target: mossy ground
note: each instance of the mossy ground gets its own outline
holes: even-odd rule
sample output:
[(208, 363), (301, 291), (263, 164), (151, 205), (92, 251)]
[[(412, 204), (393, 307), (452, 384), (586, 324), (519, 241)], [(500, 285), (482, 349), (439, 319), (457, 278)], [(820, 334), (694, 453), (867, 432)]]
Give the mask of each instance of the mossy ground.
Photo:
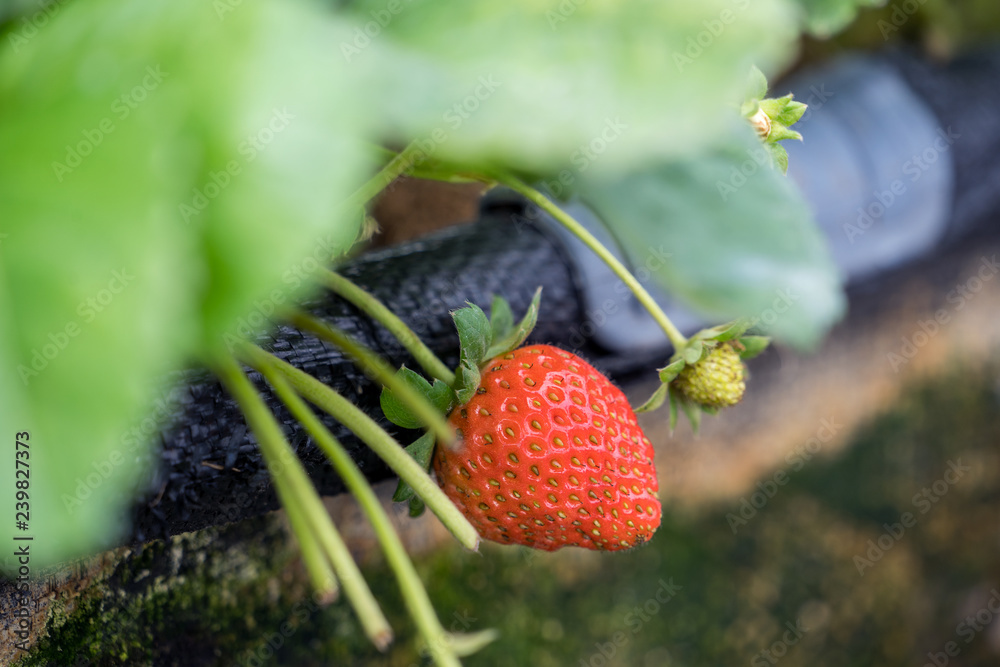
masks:
[[(503, 638), (464, 663), (492, 667), (725, 665), (839, 667), (922, 665), (953, 641), (960, 654), (950, 664), (995, 666), (1000, 660), (1000, 619), (985, 611), (973, 626), (960, 624), (983, 610), (991, 591), (1000, 588), (1000, 407), (994, 373), (941, 378), (911, 391), (898, 405), (859, 433), (849, 448), (834, 457), (819, 455), (798, 471), (786, 465), (787, 481), (739, 524), (740, 499), (685, 514), (668, 512), (653, 542), (626, 554), (606, 554), (569, 549), (552, 554), (488, 545), (479, 556), (448, 548), (417, 562), (445, 625), (456, 630), (498, 627)], [(117, 574), (116, 596), (91, 596), (56, 627), (28, 665), (79, 654), (79, 664), (237, 664), (417, 666), (422, 662), (391, 572), (382, 566), (366, 574), (397, 632), (397, 644), (384, 656), (369, 647), (344, 601), (320, 610), (305, 597), (301, 580), (288, 574), (289, 550), (284, 543), (258, 539), (251, 553), (235, 545), (220, 551), (220, 561), (171, 565), (190, 572), (160, 589), (152, 583), (172, 555), (153, 549)], [(942, 486), (951, 462), (970, 469)], [(907, 511), (916, 519), (901, 535), (894, 526)], [(856, 556), (872, 560), (861, 574)], [(926, 486), (935, 497), (915, 498)], [(881, 539), (886, 549), (867, 553)]]

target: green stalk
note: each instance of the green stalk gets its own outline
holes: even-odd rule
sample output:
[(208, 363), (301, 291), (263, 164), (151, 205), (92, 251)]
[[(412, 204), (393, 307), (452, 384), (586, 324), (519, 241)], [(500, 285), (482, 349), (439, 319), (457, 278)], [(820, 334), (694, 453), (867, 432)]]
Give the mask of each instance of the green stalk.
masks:
[(402, 175), (414, 165), (415, 161), (412, 156), (418, 149), (415, 144), (411, 144), (393, 158), (390, 162), (346, 200), (345, 206), (349, 208), (364, 206), (394, 180)]
[(290, 501), (299, 519), (305, 519), (307, 525), (339, 577), (345, 593), (369, 638), (378, 649), (384, 651), (392, 641), (392, 630), (330, 518), (307, 474), (285, 438), (280, 426), (233, 357), (225, 357), (216, 362), (216, 372), (240, 406), (262, 452), (282, 502)]
[(405, 604), (425, 641), (436, 664), (442, 667), (460, 667), (460, 662), (450, 648), (447, 637), (424, 587), (400, 539), (371, 486), (339, 442), (288, 384), (281, 373), (273, 366), (264, 366), (261, 370), (292, 414), (306, 429), (324, 452), (349, 490), (358, 501), (373, 527), (389, 563), (397, 578)]
[(327, 270), (321, 270), (318, 275), (325, 287), (348, 301), (385, 327), (403, 346), (414, 358), (428, 374), (443, 381), (451, 387), (455, 381), (454, 374), (420, 339), (403, 321), (372, 295), (337, 273)]
[(281, 371), (300, 395), (338, 420), (371, 448), (397, 475), (411, 486), (416, 493), (465, 547), (473, 551), (478, 550), (479, 536), (475, 529), (420, 465), (415, 462), (396, 441), (373, 420), (349, 401), (315, 378), (256, 346), (244, 343), (239, 349), (245, 361), (259, 371), (266, 366), (272, 366)]
[(394, 369), (376, 354), (333, 325), (321, 321), (298, 309), (287, 309), (282, 312), (283, 317), (300, 329), (309, 331), (328, 341), (350, 356), (361, 369), (371, 374), (378, 381), (389, 389), (428, 428), (434, 432), (439, 442), (449, 444), (455, 440), (455, 433), (434, 405), (395, 373)]
[(339, 587), (333, 569), (322, 548), (311, 529), (307, 509), (294, 499), (295, 495), (290, 489), (287, 480), (280, 481), (272, 474), (281, 504), (285, 509), (293, 532), (298, 542), (307, 571), (320, 598), (326, 602), (333, 602), (339, 596)]
[(665, 333), (677, 351), (688, 341), (671, 321), (652, 297), (624, 265), (612, 254), (584, 227), (536, 189), (510, 174), (500, 174), (496, 176), (498, 182), (516, 191), (553, 217), (584, 243), (608, 265), (612, 270), (631, 290), (639, 302), (643, 305)]

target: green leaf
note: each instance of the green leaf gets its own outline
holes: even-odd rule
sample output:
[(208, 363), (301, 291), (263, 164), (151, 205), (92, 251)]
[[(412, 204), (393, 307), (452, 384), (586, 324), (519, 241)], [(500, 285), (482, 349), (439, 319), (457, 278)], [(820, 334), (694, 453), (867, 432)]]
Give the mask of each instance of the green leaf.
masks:
[(798, 132), (787, 128), (778, 124), (773, 124), (772, 127), (771, 132), (768, 136), (767, 141), (771, 143), (784, 140), (802, 140), (802, 135)]
[(678, 404), (679, 400), (674, 391), (668, 385), (669, 409), (669, 428), (672, 435), (674, 431), (678, 420)]
[(427, 508), (423, 500), (418, 496), (414, 495), (409, 501), (409, 509), (408, 514), (411, 518), (415, 518), (421, 516)]
[(766, 143), (765, 146), (768, 152), (768, 154), (777, 169), (783, 174), (787, 173), (788, 165), (788, 155), (786, 149), (782, 146), (776, 143)]
[(536, 325), (539, 311), (542, 287), (537, 287), (528, 309), (521, 321), (503, 339), (495, 341), (487, 353), (486, 358), (489, 359), (506, 353), (522, 345)]
[(509, 304), (502, 296), (494, 295), (492, 301), (490, 321), (492, 332), (492, 340), (497, 341), (508, 335), (514, 326), (514, 317)]
[[(621, 240), (636, 265), (643, 266), (648, 248), (659, 246), (682, 249), (653, 273), (657, 283), (712, 319), (727, 320), (746, 317), (778, 338), (798, 346), (813, 346), (844, 310), (844, 299), (838, 275), (808, 208), (795, 186), (769, 165), (768, 153), (747, 127), (731, 147), (693, 160), (662, 162), (613, 180), (592, 179), (587, 182), (588, 199)], [(742, 170), (748, 161), (755, 167), (747, 177)]]
[[(734, 5), (733, 0), (658, 0), (566, 2), (562, 0), (470, 0), (460, 3), (413, 0), (391, 19), (362, 51), (350, 40), (337, 46), (347, 61), (371, 69), (371, 85), (383, 90), (387, 102), (379, 111), (389, 136), (404, 144), (416, 137), (429, 155), (466, 164), (487, 164), (534, 173), (555, 173), (572, 163), (580, 170), (616, 172), (637, 161), (689, 154), (712, 144), (732, 120), (728, 106), (745, 88), (750, 61), (771, 72), (787, 64), (797, 48), (797, 17), (784, 0), (758, 0)], [(372, 20), (373, 12), (386, 12), (385, 0), (364, 0), (350, 4), (359, 27)]]
[[(435, 441), (433, 433), (427, 432), (404, 449), (424, 470), (429, 469), (435, 446)], [(403, 502), (415, 497), (415, 493), (411, 486), (402, 480), (400, 480), (392, 498), (393, 502)]]
[(792, 125), (799, 121), (804, 114), (808, 107), (806, 104), (792, 100), (790, 100), (785, 107), (773, 120), (777, 121), (781, 124), (787, 127)]
[(697, 435), (699, 431), (700, 427), (702, 413), (701, 408), (685, 398), (681, 397), (678, 400), (681, 408), (688, 419), (691, 425), (693, 433)]
[(702, 358), (702, 354), (704, 351), (704, 346), (701, 340), (693, 339), (689, 343), (681, 352), (682, 357), (687, 364), (695, 364)]
[(685, 358), (678, 358), (667, 365), (664, 368), (658, 369), (660, 381), (666, 384), (672, 381), (682, 371), (686, 364)]
[(457, 327), (460, 344), (460, 353), (462, 362), (467, 362), (472, 366), (478, 367), (487, 359), (486, 352), (492, 341), (492, 328), (488, 318), (479, 306), (471, 303), (466, 307), (455, 311), (451, 315)]
[[(366, 125), (364, 87), (352, 94), (354, 74), (328, 49), (342, 34), (333, 19), (303, 4), (268, 1), (242, 6), (220, 21), (211, 5), (193, 0), (153, 0), (141, 3), (91, 0), (62, 6), (27, 44), (0, 52), (0, 234), (0, 323), (2, 422), (9, 429), (31, 432), (31, 533), (40, 547), (31, 562), (40, 568), (106, 547), (125, 533), (132, 494), (145, 481), (156, 424), (169, 390), (162, 378), (219, 348), (223, 332), (251, 331), (264, 325), (277, 300), (295, 295), (282, 278), (286, 272), (345, 250), (357, 234), (358, 220), (338, 213), (337, 206), (366, 167), (358, 143)], [(14, 488), (14, 465), (2, 465), (0, 489)], [(13, 520), (0, 528), (0, 537), (10, 544)]]
[(748, 79), (745, 97), (748, 100), (762, 100), (765, 98), (768, 88), (767, 78), (759, 68), (754, 65), (751, 69)]
[(745, 360), (752, 359), (764, 351), (770, 343), (770, 338), (765, 336), (745, 336), (739, 339), (739, 343), (745, 348), (739, 353), (740, 359)]
[(492, 330), (490, 322), (480, 307), (470, 303), (468, 307), (457, 310), (452, 313), (458, 332), (460, 343), (460, 363), (456, 371), (456, 380), (454, 389), (460, 404), (464, 404), (471, 399), (479, 385), (481, 364), (489, 358), (486, 354), (492, 340)]
[(463, 633), (451, 632), (447, 633), (447, 640), (451, 648), (458, 657), (468, 657), (480, 651), (486, 646), (500, 638), (500, 631), (491, 628), (468, 633)]
[(855, 17), (859, 7), (876, 7), (884, 5), (886, 0), (796, 0), (801, 7), (803, 16), (802, 18), (805, 28), (814, 35), (821, 38), (829, 37), (849, 24)]
[(714, 330), (722, 330), (710, 337), (717, 342), (727, 342), (741, 336), (750, 328), (751, 324), (749, 320), (742, 318), (729, 324), (728, 326), (724, 325), (714, 328)]
[(456, 380), (454, 390), (459, 404), (463, 405), (469, 401), (475, 393), (481, 380), (481, 374), (478, 365), (470, 365), (465, 362), (461, 362), (455, 372)]
[(640, 406), (634, 409), (634, 412), (639, 413), (654, 411), (660, 407), (664, 402), (667, 396), (668, 384), (661, 384), (648, 400)]
[[(448, 412), (454, 395), (450, 388), (443, 382), (437, 379), (432, 386), (423, 376), (408, 368), (403, 367), (395, 374), (426, 398), (443, 414)], [(403, 428), (414, 429), (423, 427), (424, 423), (415, 416), (405, 404), (398, 399), (388, 388), (383, 387), (380, 397), (380, 404), (383, 412), (389, 421)]]

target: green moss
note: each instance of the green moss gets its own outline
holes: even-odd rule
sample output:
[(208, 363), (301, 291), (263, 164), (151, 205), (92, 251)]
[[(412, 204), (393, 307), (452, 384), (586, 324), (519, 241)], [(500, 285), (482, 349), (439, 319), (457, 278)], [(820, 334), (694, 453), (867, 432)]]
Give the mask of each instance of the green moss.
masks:
[[(470, 667), (564, 667), (772, 664), (779, 652), (781, 667), (888, 667), (922, 664), (949, 641), (959, 641), (963, 666), (996, 664), (983, 631), (966, 644), (955, 627), (1000, 580), (1000, 547), (994, 532), (1000, 521), (1000, 418), (992, 376), (960, 374), (914, 389), (895, 409), (861, 430), (852, 446), (834, 457), (821, 453), (799, 470), (785, 466), (790, 479), (734, 534), (727, 516), (739, 511), (739, 498), (689, 515), (667, 514), (653, 542), (629, 553), (607, 554), (568, 549), (552, 554), (487, 545), (480, 556), (448, 548), (417, 562), (445, 626), (458, 631), (498, 627), (503, 639), (463, 662)], [(190, 536), (182, 545), (148, 545), (121, 564), (72, 611), (53, 614), (48, 638), (25, 665), (70, 664), (77, 655), (96, 664), (210, 665), (214, 664), (415, 667), (420, 664), (413, 625), (406, 614), (390, 571), (378, 566), (365, 573), (396, 631), (398, 641), (386, 655), (370, 647), (344, 600), (321, 610), (309, 601), (300, 571), (281, 531), (263, 535), (255, 525)], [(861, 576), (854, 558), (905, 512), (919, 513), (912, 496), (941, 477), (952, 460), (972, 467)], [(797, 621), (809, 628), (795, 644), (782, 644), (788, 625)], [(667, 603), (656, 598), (670, 582), (681, 587)]]

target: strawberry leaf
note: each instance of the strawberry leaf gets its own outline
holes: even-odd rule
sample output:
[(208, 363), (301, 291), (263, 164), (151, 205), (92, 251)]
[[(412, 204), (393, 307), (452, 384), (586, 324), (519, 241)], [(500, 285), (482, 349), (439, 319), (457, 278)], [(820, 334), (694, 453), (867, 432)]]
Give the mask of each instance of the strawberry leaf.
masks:
[(679, 358), (669, 363), (665, 368), (658, 369), (661, 382), (668, 383), (675, 379), (680, 372), (682, 371), (686, 364), (685, 360), (683, 358)]
[(412, 518), (416, 518), (423, 514), (426, 508), (425, 504), (419, 496), (414, 495), (409, 502), (409, 516)]
[[(754, 100), (758, 101), (764, 99), (768, 89), (768, 85), (766, 77), (760, 69), (755, 66), (751, 66), (751, 70), (748, 79), (746, 94), (747, 100)], [(753, 110), (749, 113), (754, 113), (759, 106), (755, 104)]]
[(654, 411), (660, 407), (664, 402), (667, 396), (668, 384), (661, 384), (648, 400), (640, 406), (634, 409), (634, 412), (639, 413)]
[[(428, 432), (405, 448), (406, 453), (409, 455), (425, 470), (429, 468), (435, 445), (435, 440), (432, 433)], [(400, 479), (396, 490), (392, 498), (393, 502), (403, 502), (416, 497), (415, 492), (409, 484)]]
[(669, 410), (670, 411), (669, 418), (669, 427), (672, 435), (674, 431), (678, 420), (678, 399), (675, 392), (670, 390), (669, 385), (665, 385), (668, 386)]
[(492, 330), (492, 339), (495, 341), (502, 339), (510, 333), (514, 326), (514, 318), (513, 313), (507, 300), (498, 295), (494, 295), (491, 308), (490, 322)]
[(468, 307), (457, 310), (452, 313), (458, 332), (460, 343), (460, 363), (456, 371), (456, 380), (453, 388), (460, 404), (468, 402), (474, 394), (480, 382), (480, 366), (487, 358), (487, 352), (492, 340), (492, 328), (488, 318), (479, 306), (470, 303)]
[(765, 336), (743, 336), (738, 342), (745, 348), (738, 354), (742, 360), (752, 359), (764, 351), (769, 344), (771, 339)]
[(738, 338), (750, 328), (751, 321), (745, 318), (742, 318), (727, 325), (722, 325), (722, 331), (711, 338), (719, 342), (726, 342)]
[[(409, 368), (403, 367), (397, 372), (397, 376), (426, 398), (443, 414), (447, 413), (455, 396), (450, 388), (443, 382), (437, 379), (432, 386), (424, 377)], [(401, 427), (411, 429), (424, 427), (424, 423), (414, 415), (406, 405), (400, 401), (389, 389), (384, 387), (380, 396), (380, 402), (383, 412), (389, 421)]]
[(486, 357), (488, 359), (504, 354), (520, 346), (528, 337), (536, 324), (540, 306), (540, 301), (542, 288), (538, 286), (526, 313), (518, 325), (511, 330), (502, 340), (495, 341), (488, 351)]
[(694, 338), (681, 352), (683, 359), (689, 364), (695, 364), (701, 359), (704, 348), (702, 341)]
[(693, 433), (697, 435), (700, 427), (701, 419), (701, 411), (698, 406), (689, 401), (684, 398), (678, 398), (680, 406), (690, 422)]

